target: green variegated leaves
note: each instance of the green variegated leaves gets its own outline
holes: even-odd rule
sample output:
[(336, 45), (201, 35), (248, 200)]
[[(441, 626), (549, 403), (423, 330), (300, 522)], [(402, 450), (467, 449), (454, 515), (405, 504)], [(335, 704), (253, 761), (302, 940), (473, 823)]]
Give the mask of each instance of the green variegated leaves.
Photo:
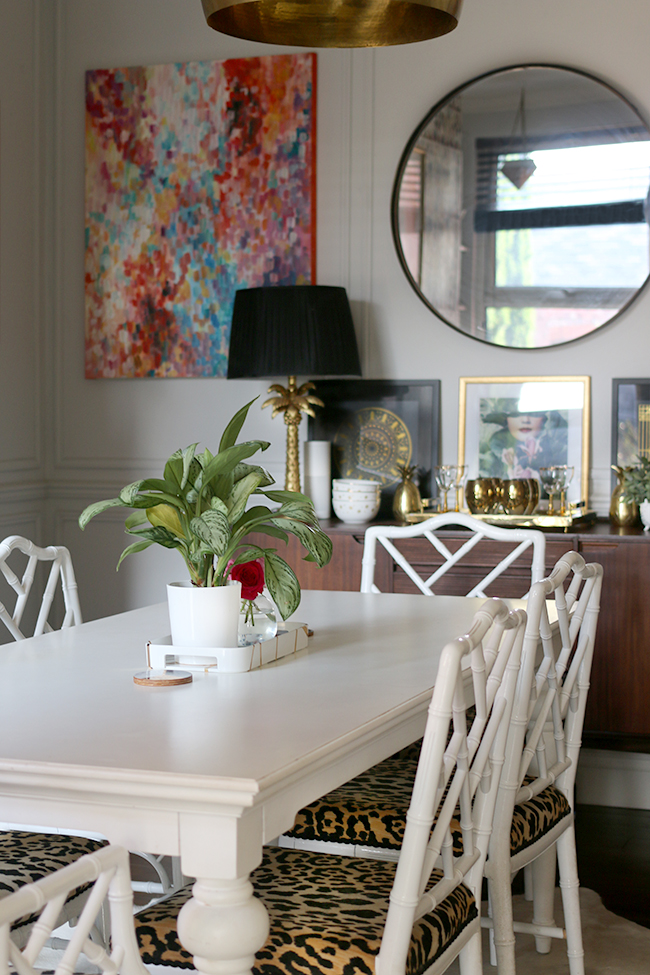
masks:
[(288, 618), (300, 605), (301, 591), (299, 582), (294, 572), (282, 558), (272, 551), (267, 551), (265, 555), (265, 578), (266, 584), (283, 620)]
[(113, 507), (123, 507), (124, 503), (118, 498), (114, 498), (93, 503), (84, 510), (79, 517), (79, 527), (83, 530), (91, 519), (109, 509)]
[[(226, 584), (233, 564), (259, 559), (264, 559), (267, 586), (283, 618), (294, 612), (300, 602), (300, 587), (293, 571), (274, 549), (261, 548), (246, 542), (248, 533), (257, 532), (286, 543), (290, 534), (295, 535), (308, 552), (307, 557), (321, 566), (330, 560), (332, 548), (330, 540), (320, 529), (311, 501), (300, 493), (268, 489), (274, 484), (273, 479), (263, 467), (246, 462), (256, 452), (266, 450), (269, 444), (259, 440), (236, 443), (253, 400), (235, 415), (224, 431), (217, 455), (207, 449), (197, 454), (197, 443), (175, 451), (165, 465), (163, 477), (136, 481), (123, 488), (117, 497), (92, 504), (80, 514), (79, 523), (82, 530), (93, 517), (113, 507), (125, 507), (133, 510), (124, 523), (126, 531), (138, 539), (123, 551), (119, 565), (125, 557), (155, 544), (177, 549), (183, 557), (192, 580), (198, 586)], [(249, 506), (252, 495), (260, 495), (266, 504)]]
[(173, 534), (179, 538), (185, 538), (185, 534), (182, 527), (178, 512), (175, 508), (165, 504), (161, 504), (154, 507), (146, 509), (146, 516), (151, 525), (165, 527)]
[(321, 530), (293, 519), (281, 518), (272, 518), (272, 524), (277, 526), (295, 535), (320, 568), (330, 561), (332, 554), (332, 543), (329, 537)]
[(209, 509), (199, 517), (193, 518), (190, 524), (190, 529), (203, 544), (206, 549), (218, 556), (224, 553), (230, 540), (230, 527), (227, 516), (220, 510)]

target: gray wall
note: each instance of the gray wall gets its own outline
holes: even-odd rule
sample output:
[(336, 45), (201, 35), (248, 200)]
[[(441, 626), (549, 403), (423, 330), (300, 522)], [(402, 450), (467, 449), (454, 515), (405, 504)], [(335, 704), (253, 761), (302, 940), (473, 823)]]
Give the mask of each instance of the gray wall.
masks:
[[(254, 55), (282, 50), (220, 36), (206, 27), (199, 0), (0, 0), (0, 406), (5, 422), (0, 425), (0, 530), (65, 542), (73, 552), (87, 618), (164, 598), (164, 581), (183, 572), (173, 553), (151, 550), (126, 562), (117, 577), (113, 569), (123, 542), (119, 517), (104, 516), (81, 534), (75, 524), (78, 512), (87, 502), (111, 495), (124, 483), (155, 472), (173, 448), (198, 440), (213, 447), (227, 418), (247, 399), (264, 390), (261, 384), (220, 380), (84, 380), (83, 375), (83, 251), (84, 71), (91, 68)], [(457, 451), (458, 376), (584, 374), (592, 376), (592, 504), (605, 514), (609, 495), (611, 377), (650, 375), (647, 335), (650, 294), (645, 292), (616, 323), (570, 346), (529, 352), (491, 348), (456, 333), (430, 313), (413, 293), (399, 266), (390, 234), (389, 203), (394, 174), (404, 143), (429, 108), (452, 88), (486, 70), (528, 61), (564, 64), (589, 71), (618, 88), (650, 120), (650, 60), (647, 55), (650, 9), (644, 0), (619, 0), (614, 27), (607, 0), (489, 0), (467, 0), (459, 28), (447, 37), (421, 44), (373, 51), (319, 51), (318, 65), (318, 283), (346, 285), (351, 296), (366, 377), (442, 378), (442, 460), (453, 461)], [(254, 407), (245, 432), (274, 441), (264, 458), (279, 480), (283, 475), (284, 425)]]

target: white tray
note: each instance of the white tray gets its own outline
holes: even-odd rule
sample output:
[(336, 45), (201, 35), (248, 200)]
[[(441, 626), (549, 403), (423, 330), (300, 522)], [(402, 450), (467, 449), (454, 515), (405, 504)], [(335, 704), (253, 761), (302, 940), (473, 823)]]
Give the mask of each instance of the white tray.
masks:
[(227, 673), (240, 673), (247, 672), (308, 647), (308, 625), (303, 623), (289, 622), (282, 625), (275, 638), (242, 647), (210, 648), (186, 648), (172, 645), (170, 634), (154, 641), (148, 641), (146, 647), (147, 667), (153, 669), (182, 670)]

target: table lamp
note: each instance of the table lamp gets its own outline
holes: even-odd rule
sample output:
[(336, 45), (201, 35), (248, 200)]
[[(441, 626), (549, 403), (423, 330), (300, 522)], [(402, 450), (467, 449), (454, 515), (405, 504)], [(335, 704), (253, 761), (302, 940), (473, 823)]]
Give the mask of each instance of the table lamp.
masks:
[(285, 490), (300, 491), (299, 449), (298, 429), (304, 412), (314, 417), (313, 406), (324, 404), (308, 392), (316, 387), (309, 381), (297, 388), (296, 379), (297, 375), (328, 376), (362, 375), (353, 322), (346, 292), (343, 287), (315, 285), (261, 287), (236, 291), (233, 313), (228, 364), (228, 378), (262, 378), (288, 374), (288, 387), (272, 384), (268, 391), (277, 394), (262, 405), (273, 405), (273, 417), (282, 411), (287, 429), (287, 445)]

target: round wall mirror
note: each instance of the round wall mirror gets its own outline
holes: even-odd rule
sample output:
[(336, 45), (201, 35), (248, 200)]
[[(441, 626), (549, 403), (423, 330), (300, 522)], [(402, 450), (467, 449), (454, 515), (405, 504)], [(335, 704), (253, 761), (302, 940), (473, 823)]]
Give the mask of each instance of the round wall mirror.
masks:
[(476, 339), (505, 347), (538, 348), (570, 342), (606, 324), (629, 305), (649, 278), (648, 192), (650, 181), (650, 130), (627, 100), (604, 83), (577, 70), (543, 65), (524, 65), (491, 72), (459, 88), (434, 107), (414, 133), (402, 156), (393, 190), (392, 225), (399, 258), (411, 284), (428, 307), (451, 326)]

